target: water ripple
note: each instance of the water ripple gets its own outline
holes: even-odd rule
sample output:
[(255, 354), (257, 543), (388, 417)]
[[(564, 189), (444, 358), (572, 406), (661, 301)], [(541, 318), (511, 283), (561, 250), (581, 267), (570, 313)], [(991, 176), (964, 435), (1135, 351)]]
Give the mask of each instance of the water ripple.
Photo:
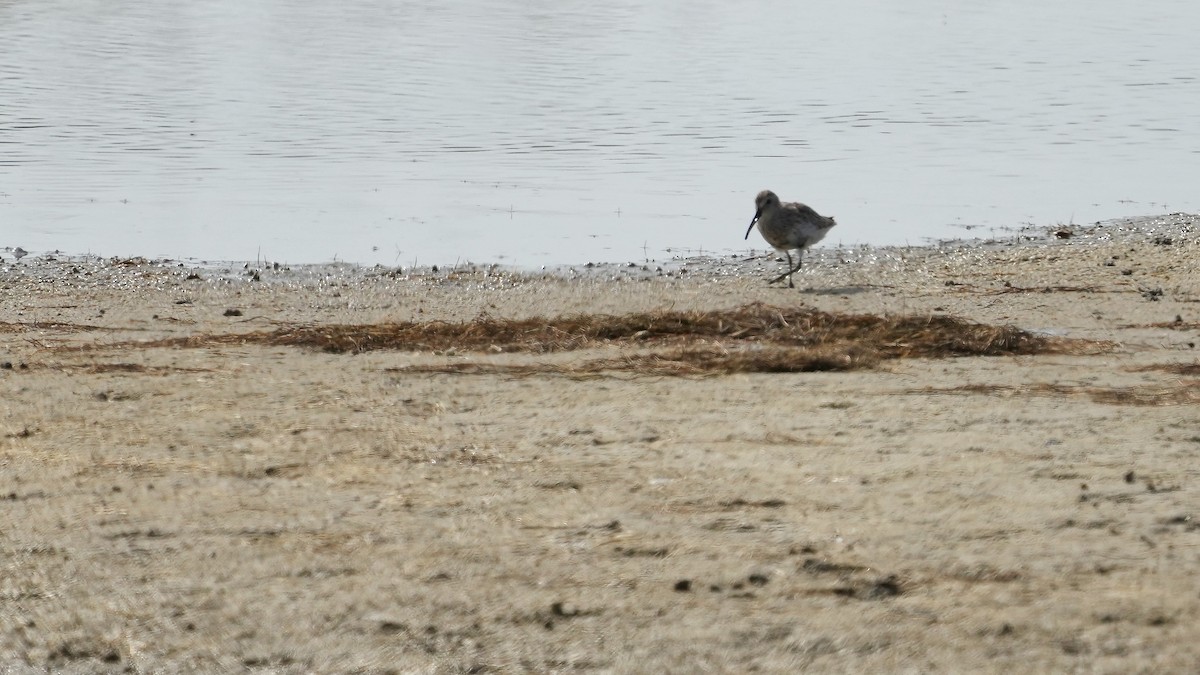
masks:
[[(1182, 0), (1133, 7), (1113, 0), (956, 7), (924, 0), (899, 6), (878, 0), (817, 5), (698, 3), (686, 11), (623, 0), (538, 4), (508, 1), (449, 3), (372, 0), (237, 3), (128, 0), (112, 3), (47, 0), (0, 4), (0, 220), (24, 248), (231, 258), (265, 247), (294, 262), (341, 258), (384, 263), (457, 259), (566, 262), (639, 257), (649, 250), (739, 247), (752, 195), (764, 186), (838, 214), (844, 242), (898, 243), (943, 234), (960, 222), (1009, 226), (1024, 220), (1089, 219), (1145, 212), (1151, 203), (1196, 209), (1192, 185), (1200, 130), (1199, 46), (1186, 27), (1200, 11)], [(762, 31), (763, 16), (781, 30)]]

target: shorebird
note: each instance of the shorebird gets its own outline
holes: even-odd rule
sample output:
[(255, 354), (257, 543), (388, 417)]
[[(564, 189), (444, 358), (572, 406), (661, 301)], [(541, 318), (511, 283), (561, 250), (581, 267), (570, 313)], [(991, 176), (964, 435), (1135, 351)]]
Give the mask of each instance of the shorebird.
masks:
[[(836, 223), (833, 217), (823, 217), (807, 205), (797, 202), (781, 203), (777, 195), (769, 190), (763, 190), (755, 197), (756, 211), (744, 238), (748, 239), (750, 232), (756, 224), (765, 241), (775, 249), (784, 252), (788, 260), (788, 271), (768, 282), (772, 284), (787, 278), (789, 288), (795, 288), (791, 275), (801, 269), (803, 251), (822, 240)], [(791, 250), (797, 250), (797, 259), (793, 267)]]

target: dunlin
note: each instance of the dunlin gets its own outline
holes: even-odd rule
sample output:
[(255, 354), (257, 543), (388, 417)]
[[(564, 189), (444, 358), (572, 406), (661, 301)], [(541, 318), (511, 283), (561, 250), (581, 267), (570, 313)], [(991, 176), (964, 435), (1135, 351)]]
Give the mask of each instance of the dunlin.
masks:
[[(773, 284), (787, 277), (789, 288), (795, 288), (791, 275), (801, 268), (803, 251), (822, 240), (836, 223), (833, 217), (823, 217), (807, 205), (797, 202), (781, 203), (777, 195), (769, 190), (762, 190), (756, 197), (756, 212), (746, 232), (746, 240), (756, 223), (765, 241), (778, 251), (784, 252), (788, 260), (788, 271), (768, 282)], [(791, 250), (797, 250), (797, 258), (793, 267)]]

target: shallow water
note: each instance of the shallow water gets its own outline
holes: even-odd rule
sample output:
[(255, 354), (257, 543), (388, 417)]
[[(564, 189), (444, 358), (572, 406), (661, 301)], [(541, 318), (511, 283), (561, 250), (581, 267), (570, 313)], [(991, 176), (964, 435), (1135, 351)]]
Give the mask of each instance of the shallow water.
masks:
[(1199, 208), (1194, 192), (1200, 160), (1199, 6), (1183, 2), (1019, 2), (968, 8), (949, 2), (692, 3), (686, 11), (631, 2), (308, 2), (0, 0), (0, 246), (110, 255), (414, 264), (499, 261), (520, 266), (650, 258), (766, 247), (756, 235), (743, 242), (756, 191), (767, 187), (839, 218), (825, 244), (894, 244), (1016, 227)]

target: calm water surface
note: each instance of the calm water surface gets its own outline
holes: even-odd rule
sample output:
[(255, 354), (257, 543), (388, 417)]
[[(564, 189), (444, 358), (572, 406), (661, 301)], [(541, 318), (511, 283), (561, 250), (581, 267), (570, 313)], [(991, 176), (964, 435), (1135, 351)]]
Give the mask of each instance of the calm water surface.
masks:
[(534, 266), (766, 248), (756, 235), (743, 242), (756, 191), (766, 187), (839, 218), (826, 244), (901, 243), (1010, 227), (1199, 209), (1195, 185), (1200, 184), (1200, 5), (1182, 0), (964, 3), (947, 0), (651, 3), (613, 0), (346, 1), (0, 0), (0, 245), (73, 253), (318, 262), (333, 260), (404, 265), (474, 261)]

